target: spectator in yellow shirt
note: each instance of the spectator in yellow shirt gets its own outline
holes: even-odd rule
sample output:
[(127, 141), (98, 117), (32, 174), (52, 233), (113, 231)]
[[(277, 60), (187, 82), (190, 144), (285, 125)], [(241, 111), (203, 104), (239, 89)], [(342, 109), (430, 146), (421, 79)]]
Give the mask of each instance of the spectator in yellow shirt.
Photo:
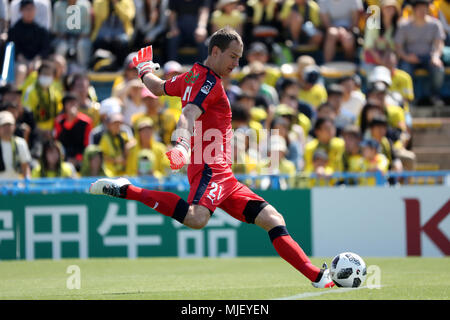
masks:
[(313, 155), (319, 148), (328, 154), (328, 161), (327, 166), (334, 172), (343, 172), (343, 156), (345, 149), (345, 145), (344, 140), (336, 136), (336, 128), (332, 120), (327, 118), (318, 118), (315, 124), (314, 129), (315, 138), (306, 144), (304, 157), (305, 159), (305, 163), (304, 172), (314, 172)]
[(320, 76), (320, 70), (317, 65), (308, 66), (302, 71), (301, 78), (299, 78), (300, 88), (298, 96), (299, 99), (309, 104), (314, 108), (316, 108), (321, 104), (327, 101), (328, 97), (327, 92), (324, 86), (319, 82)]
[(62, 92), (56, 88), (53, 82), (55, 70), (52, 62), (48, 61), (44, 61), (38, 69), (38, 78), (34, 83), (27, 87), (22, 96), (22, 102), (23, 106), (31, 110), (33, 113), (38, 129), (42, 132), (44, 132), (44, 137), (50, 137), (50, 133), (53, 129), (55, 118), (62, 110)]
[(128, 141), (126, 136), (121, 131), (121, 126), (124, 120), (122, 113), (115, 113), (108, 115), (106, 129), (102, 135), (99, 144), (99, 146), (103, 153), (104, 157), (105, 168), (111, 172), (112, 176), (119, 176), (125, 174), (125, 170), (127, 155), (127, 145)]
[[(359, 172), (379, 172), (384, 175), (388, 172), (389, 162), (385, 155), (378, 152), (379, 147), (379, 143), (372, 139), (366, 139), (361, 142), (361, 146), (362, 158), (360, 162)], [(360, 178), (359, 185), (376, 185), (376, 177), (368, 177), (366, 178)]]
[(56, 177), (67, 178), (73, 178), (77, 177), (76, 171), (70, 163), (63, 161), (63, 150), (62, 146), (58, 141), (54, 140), (48, 140), (44, 142), (43, 147), (42, 154), (39, 162), (33, 169), (31, 173), (31, 178), (52, 178)]
[(216, 10), (212, 13), (211, 22), (211, 33), (212, 33), (227, 26), (229, 26), (236, 30), (238, 33), (242, 35), (243, 25), (245, 18), (244, 14), (237, 8), (239, 1), (237, 0), (219, 0), (216, 6)]
[(126, 174), (130, 176), (143, 175), (153, 175), (158, 178), (165, 176), (169, 167), (169, 163), (167, 158), (165, 155), (167, 149), (165, 145), (155, 140), (153, 136), (153, 128), (154, 124), (152, 119), (148, 117), (139, 119), (135, 126), (136, 130), (135, 131), (136, 139), (129, 149), (126, 164)]

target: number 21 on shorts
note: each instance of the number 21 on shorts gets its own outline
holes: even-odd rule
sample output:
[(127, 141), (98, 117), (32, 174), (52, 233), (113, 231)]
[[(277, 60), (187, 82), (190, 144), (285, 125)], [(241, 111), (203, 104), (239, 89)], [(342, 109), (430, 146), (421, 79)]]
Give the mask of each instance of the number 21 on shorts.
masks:
[(212, 204), (216, 199), (219, 200), (221, 199), (223, 187), (214, 182), (212, 182), (211, 185), (212, 188), (207, 196), (207, 198), (211, 200)]

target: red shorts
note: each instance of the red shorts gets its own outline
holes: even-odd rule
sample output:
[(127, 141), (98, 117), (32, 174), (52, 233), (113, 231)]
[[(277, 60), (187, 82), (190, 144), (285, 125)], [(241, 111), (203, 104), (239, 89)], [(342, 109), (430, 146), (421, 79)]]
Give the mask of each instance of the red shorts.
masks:
[(190, 191), (187, 203), (191, 204), (204, 206), (212, 212), (218, 207), (237, 219), (244, 222), (254, 223), (254, 219), (259, 211), (267, 205), (264, 199), (256, 194), (245, 185), (239, 182), (234, 176), (231, 169), (214, 168), (205, 164), (203, 170), (198, 172), (191, 176), (188, 174), (190, 186)]

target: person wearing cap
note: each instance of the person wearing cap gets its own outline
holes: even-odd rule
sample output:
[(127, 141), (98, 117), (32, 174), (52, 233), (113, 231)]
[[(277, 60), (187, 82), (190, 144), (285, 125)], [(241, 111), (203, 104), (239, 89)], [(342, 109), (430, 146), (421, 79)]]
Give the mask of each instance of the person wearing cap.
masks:
[(83, 154), (83, 158), (80, 171), (80, 177), (92, 177), (96, 176), (103, 177), (112, 177), (112, 173), (105, 168), (103, 158), (103, 153), (98, 145), (93, 144), (86, 147)]
[[(385, 155), (379, 152), (379, 144), (376, 140), (372, 139), (365, 139), (360, 143), (362, 157), (359, 164), (358, 172), (365, 173), (372, 173), (379, 172), (382, 174), (387, 174), (389, 167), (389, 162)], [(376, 177), (363, 177), (359, 179), (359, 185), (369, 185), (371, 186), (376, 185)]]
[(440, 92), (444, 82), (445, 72), (443, 62), (441, 58), (444, 46), (444, 42), (446, 37), (441, 22), (428, 14), (430, 0), (414, 0), (413, 5), (413, 14), (411, 18), (400, 23), (395, 37), (395, 41), (398, 55), (400, 59), (400, 69), (406, 71), (414, 78), (415, 71), (419, 68), (423, 68), (427, 70), (430, 78), (431, 88), (429, 97), (432, 104), (438, 106), (444, 105), (440, 96)]
[(336, 136), (336, 128), (332, 119), (326, 118), (318, 118), (314, 126), (313, 131), (316, 138), (313, 139), (305, 145), (305, 150), (304, 157), (305, 163), (304, 172), (314, 172), (313, 156), (317, 149), (323, 149), (328, 155), (328, 161), (327, 165), (331, 170), (333, 172), (343, 172), (343, 156), (345, 149), (345, 144), (343, 139)]
[[(84, 69), (82, 70), (87, 70), (91, 55), (91, 41), (89, 37), (91, 30), (91, 3), (87, 0), (64, 0), (55, 2), (53, 9), (53, 21), (51, 30), (54, 35), (53, 45), (55, 48), (55, 52), (65, 57), (68, 54), (74, 57), (78, 65)], [(72, 12), (67, 9), (71, 6), (76, 6), (78, 15), (79, 26), (75, 28), (70, 22)]]
[[(138, 120), (135, 125), (135, 140), (128, 152), (126, 167), (126, 174), (129, 176), (146, 175), (150, 174), (158, 178), (166, 176), (169, 170), (169, 162), (165, 154), (167, 151), (167, 147), (162, 143), (154, 139), (154, 123), (152, 119), (148, 117), (145, 117)], [(150, 156), (142, 158), (139, 155), (145, 151)]]
[(105, 168), (111, 172), (113, 176), (119, 176), (125, 174), (128, 148), (130, 146), (128, 138), (121, 130), (121, 126), (125, 120), (121, 113), (113, 113), (108, 115), (107, 120), (106, 129), (103, 133), (99, 142), (99, 146), (103, 153), (104, 157)]
[(380, 28), (375, 28), (369, 25), (366, 25), (364, 37), (363, 54), (363, 60), (369, 69), (377, 65), (382, 65), (386, 66), (391, 63), (389, 62), (395, 55), (395, 43), (394, 38), (399, 19), (401, 16), (401, 5), (398, 0), (381, 0), (381, 11)]
[(318, 47), (321, 45), (323, 38), (323, 34), (320, 30), (321, 24), (319, 12), (320, 12), (319, 4), (312, 0), (289, 0), (285, 1), (281, 10), (280, 17), (283, 23), (283, 27), (289, 30), (290, 34), (290, 38), (293, 42), (293, 46), (300, 44), (312, 44)]
[(156, 95), (155, 95), (144, 86), (141, 90), (141, 94), (142, 100), (144, 107), (144, 111), (133, 114), (131, 118), (132, 127), (135, 128), (137, 123), (144, 118), (150, 118), (153, 123), (153, 135), (157, 141), (163, 140), (163, 136), (166, 140), (165, 144), (170, 144), (170, 136), (173, 131), (167, 132), (169, 128), (170, 129), (174, 130), (173, 123), (170, 125), (164, 122), (163, 121), (163, 116), (161, 112), (162, 108), (162, 104)]
[(8, 42), (14, 42), (15, 46), (16, 74), (16, 85), (21, 86), (25, 80), (26, 75), (34, 68), (39, 61), (47, 57), (50, 51), (50, 36), (48, 31), (34, 21), (36, 14), (36, 8), (33, 0), (21, 0), (20, 5), (20, 12), (22, 16), (16, 23), (12, 25), (8, 32)]
[(132, 52), (126, 57), (123, 66), (121, 75), (117, 76), (114, 81), (112, 87), (112, 96), (119, 96), (123, 95), (123, 91), (124, 91), (128, 82), (135, 79), (139, 79), (138, 74), (132, 63), (132, 59), (136, 56), (137, 52)]
[(337, 44), (339, 41), (342, 45), (346, 60), (353, 60), (355, 51), (355, 37), (354, 33), (358, 28), (359, 18), (360, 14), (363, 10), (363, 4), (361, 0), (319, 0), (321, 22), (326, 32), (324, 43), (324, 58), (325, 62), (330, 62), (334, 60)]
[(0, 114), (0, 179), (9, 179), (30, 178), (30, 171), (31, 155), (26, 141), (20, 137), (14, 136), (15, 124), (15, 117), (8, 111), (1, 111)]
[(89, 136), (92, 129), (92, 120), (86, 115), (79, 111), (79, 103), (77, 97), (72, 94), (66, 94), (62, 100), (63, 106), (63, 112), (55, 118), (54, 134), (54, 138), (60, 141), (65, 151), (65, 160), (70, 162), (79, 170), (82, 160), (84, 149), (89, 145)]
[(326, 89), (320, 81), (321, 76), (319, 67), (316, 64), (313, 58), (308, 56), (300, 56), (297, 61), (297, 78), (300, 85), (300, 89), (298, 94), (298, 98), (303, 101), (311, 105), (315, 109), (321, 104), (326, 102), (328, 97)]
[(238, 33), (242, 35), (243, 28), (243, 24), (245, 20), (245, 16), (237, 7), (240, 1), (236, 0), (219, 0), (216, 5), (216, 10), (212, 12), (211, 21), (211, 32), (214, 32), (226, 26), (229, 26), (235, 29)]
[[(262, 42), (253, 42), (248, 49), (245, 54), (246, 59), (249, 66), (250, 65), (257, 61), (261, 63), (265, 66), (265, 74), (263, 82), (273, 87), (275, 87), (278, 79), (282, 76), (282, 74), (279, 68), (269, 64), (270, 57), (269, 52), (266, 45)], [(240, 76), (245, 74), (247, 68), (243, 67), (241, 74), (237, 74), (236, 77), (240, 78)]]
[(39, 161), (34, 167), (31, 173), (31, 178), (53, 178), (57, 177), (64, 178), (74, 178), (78, 177), (77, 172), (73, 165), (69, 162), (64, 161), (64, 149), (60, 142), (51, 138), (44, 141), (42, 151)]
[[(100, 103), (99, 113), (100, 123), (95, 127), (91, 131), (89, 138), (89, 144), (99, 144), (100, 140), (108, 125), (108, 119), (109, 115), (122, 112), (122, 104), (121, 100), (116, 97), (111, 97), (104, 100)], [(133, 133), (131, 127), (123, 123), (120, 127), (121, 133), (125, 136), (127, 140), (131, 140), (133, 137)]]

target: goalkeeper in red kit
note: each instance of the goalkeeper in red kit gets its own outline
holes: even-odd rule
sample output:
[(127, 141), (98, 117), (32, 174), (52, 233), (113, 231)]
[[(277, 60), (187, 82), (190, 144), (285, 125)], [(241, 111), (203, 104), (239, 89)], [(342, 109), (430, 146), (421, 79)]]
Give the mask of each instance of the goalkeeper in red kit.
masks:
[[(155, 65), (152, 61), (152, 46), (141, 49), (133, 61), (143, 82), (150, 91), (159, 96), (164, 95), (181, 97), (182, 111), (175, 133), (177, 137), (176, 144), (167, 154), (172, 170), (178, 170), (188, 163), (187, 173), (190, 186), (190, 191), (187, 201), (170, 192), (148, 190), (133, 185), (125, 178), (110, 179), (106, 178), (99, 179), (90, 186), (90, 194), (102, 194), (141, 202), (162, 214), (168, 216), (193, 229), (199, 229), (205, 227), (217, 206), (240, 221), (257, 225), (266, 230), (273, 245), (279, 255), (309, 279), (314, 287), (321, 288), (333, 287), (333, 283), (326, 265), (321, 269), (313, 265), (305, 253), (289, 234), (283, 216), (272, 206), (236, 179), (231, 169), (231, 151), (230, 144), (232, 136), (231, 120), (232, 116), (230, 105), (220, 78), (229, 75), (238, 64), (243, 52), (243, 43), (239, 34), (229, 27), (218, 30), (210, 38), (207, 58), (203, 64), (197, 63), (187, 72), (165, 81), (153, 74)], [(215, 139), (207, 138), (202, 132), (214, 134)]]

